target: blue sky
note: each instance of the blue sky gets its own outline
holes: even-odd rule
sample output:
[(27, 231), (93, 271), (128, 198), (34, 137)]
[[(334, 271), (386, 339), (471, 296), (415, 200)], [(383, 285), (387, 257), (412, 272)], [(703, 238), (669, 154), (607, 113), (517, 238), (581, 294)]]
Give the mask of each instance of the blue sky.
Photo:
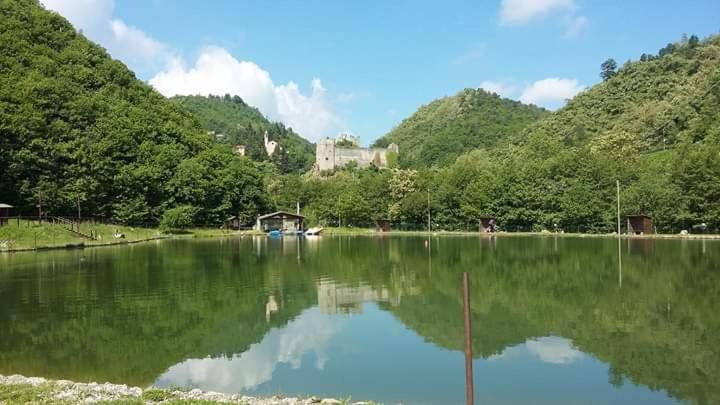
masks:
[(657, 50), (685, 33), (707, 36), (720, 30), (720, 0), (671, 1), (667, 0), (503, 0), (430, 2), (417, 0), (359, 1), (288, 1), (92, 0), (41, 0), (48, 7), (67, 17), (74, 25), (166, 95), (179, 94), (235, 93), (273, 119), (284, 122), (312, 141), (345, 130), (360, 136), (368, 144), (426, 103), (469, 87), (484, 87), (511, 98), (556, 108), (583, 88), (599, 82), (599, 64), (611, 56), (620, 63)]

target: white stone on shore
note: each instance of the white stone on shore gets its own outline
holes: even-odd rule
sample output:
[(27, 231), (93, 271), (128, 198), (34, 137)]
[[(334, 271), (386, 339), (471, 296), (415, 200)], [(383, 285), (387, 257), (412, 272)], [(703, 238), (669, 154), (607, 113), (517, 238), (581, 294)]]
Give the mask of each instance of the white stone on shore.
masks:
[[(67, 380), (49, 380), (39, 377), (26, 377), (19, 375), (4, 376), (0, 374), (0, 385), (26, 385), (39, 386), (47, 383), (51, 385), (52, 390), (49, 394), (54, 400), (76, 403), (86, 403), (90, 404), (107, 401), (136, 398), (141, 398), (144, 390), (138, 387), (130, 387), (126, 385), (106, 383), (100, 384), (95, 382), (87, 383), (78, 383)], [(309, 398), (303, 399), (292, 397), (284, 398), (276, 396), (268, 398), (260, 398), (235, 394), (225, 394), (217, 392), (205, 391), (196, 388), (186, 392), (182, 391), (167, 391), (172, 397), (182, 400), (201, 400), (250, 405), (309, 405), (313, 404), (328, 405), (338, 405), (343, 403), (339, 400), (330, 398), (322, 399), (314, 396)], [(350, 405), (366, 405), (368, 402), (355, 402)], [(155, 402), (147, 401), (148, 405)]]

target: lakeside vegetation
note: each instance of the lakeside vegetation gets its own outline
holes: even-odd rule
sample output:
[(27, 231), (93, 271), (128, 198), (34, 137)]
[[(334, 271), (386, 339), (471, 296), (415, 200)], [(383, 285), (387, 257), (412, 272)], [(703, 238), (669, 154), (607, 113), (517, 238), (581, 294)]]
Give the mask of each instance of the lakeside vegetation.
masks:
[(12, 219), (6, 226), (0, 226), (0, 252), (7, 251), (38, 249), (89, 247), (140, 242), (173, 237), (203, 237), (226, 236), (248, 234), (248, 231), (237, 231), (219, 228), (200, 228), (191, 226), (185, 229), (172, 231), (162, 229), (158, 227), (141, 227), (85, 222), (73, 225), (74, 230), (95, 238), (88, 238), (70, 230), (70, 226), (65, 224), (53, 223), (45, 219), (41, 225), (37, 220), (18, 219)]
[[(184, 389), (164, 389), (153, 387), (143, 389), (136, 387), (128, 387), (123, 385), (79, 383), (64, 380), (56, 381), (39, 378), (15, 376), (6, 377), (0, 376), (0, 403), (9, 405), (36, 404), (68, 405), (84, 402), (102, 405), (147, 405), (151, 404), (190, 405), (238, 404), (247, 405), (296, 405), (325, 404), (352, 405), (356, 403), (349, 398), (342, 400), (327, 399), (323, 400), (315, 397), (305, 398), (285, 398), (275, 397), (267, 399), (240, 395), (225, 394), (210, 392), (195, 392)], [(357, 404), (366, 405), (379, 405), (372, 401), (364, 401)]]
[[(272, 123), (238, 97), (180, 97), (167, 100), (72, 27), (62, 16), (44, 9), (36, 0), (22, 0), (0, 3), (0, 65), (0, 117), (3, 134), (0, 143), (0, 201), (15, 206), (14, 215), (34, 215), (40, 207), (43, 215), (105, 217), (123, 225), (152, 227), (164, 224), (206, 224), (219, 227), (231, 216), (238, 216), (243, 225), (252, 225), (258, 215), (277, 210), (294, 210), (299, 201), (310, 225), (372, 227), (377, 219), (391, 220), (399, 229), (425, 229), (429, 213), (435, 230), (476, 230), (479, 217), (495, 217), (501, 230), (606, 233), (616, 231), (616, 181), (621, 182), (621, 215), (644, 214), (652, 216), (660, 233), (701, 229), (717, 233), (720, 227), (720, 115), (720, 37), (687, 37), (619, 68), (609, 61), (603, 64), (603, 82), (584, 91), (554, 113), (471, 89), (428, 104), (377, 143), (399, 142), (401, 166), (391, 170), (361, 169), (352, 164), (331, 174), (298, 174), (310, 166), (312, 145), (284, 126)], [(260, 142), (266, 129), (286, 150), (266, 161)], [(249, 157), (238, 156), (231, 148), (238, 142), (247, 143)]]

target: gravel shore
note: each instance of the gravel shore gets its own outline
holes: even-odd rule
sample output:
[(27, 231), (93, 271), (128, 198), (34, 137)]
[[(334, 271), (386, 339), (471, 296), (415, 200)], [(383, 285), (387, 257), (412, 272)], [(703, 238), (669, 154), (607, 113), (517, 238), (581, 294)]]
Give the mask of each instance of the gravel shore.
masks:
[(251, 405), (327, 405), (338, 404), (369, 405), (373, 402), (351, 402), (328, 398), (323, 399), (315, 397), (305, 398), (284, 398), (278, 397), (260, 398), (236, 394), (226, 394), (195, 389), (187, 391), (169, 390), (164, 390), (151, 387), (145, 389), (136, 387), (106, 383), (80, 383), (64, 380), (49, 380), (37, 377), (26, 377), (18, 375), (4, 376), (0, 374), (0, 404), (10, 404), (21, 403), (74, 404), (79, 403), (92, 404), (117, 401), (130, 404), (170, 404), (177, 403), (190, 404), (194, 402), (207, 404), (212, 403), (225, 403)]

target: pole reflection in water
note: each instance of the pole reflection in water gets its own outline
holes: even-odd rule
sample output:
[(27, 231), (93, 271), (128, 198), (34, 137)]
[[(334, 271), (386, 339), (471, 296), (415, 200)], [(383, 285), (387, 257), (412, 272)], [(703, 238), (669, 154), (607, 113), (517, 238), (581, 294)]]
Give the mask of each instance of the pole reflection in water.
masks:
[(622, 288), (622, 267), (621, 240), (619, 236), (618, 238), (618, 268), (619, 274), (618, 272), (619, 278), (619, 287)]
[(465, 360), (466, 382), (466, 396), (468, 405), (474, 405), (473, 373), (472, 352), (472, 338), (470, 312), (469, 279), (469, 273), (464, 271), (463, 276), (464, 310), (465, 342)]

